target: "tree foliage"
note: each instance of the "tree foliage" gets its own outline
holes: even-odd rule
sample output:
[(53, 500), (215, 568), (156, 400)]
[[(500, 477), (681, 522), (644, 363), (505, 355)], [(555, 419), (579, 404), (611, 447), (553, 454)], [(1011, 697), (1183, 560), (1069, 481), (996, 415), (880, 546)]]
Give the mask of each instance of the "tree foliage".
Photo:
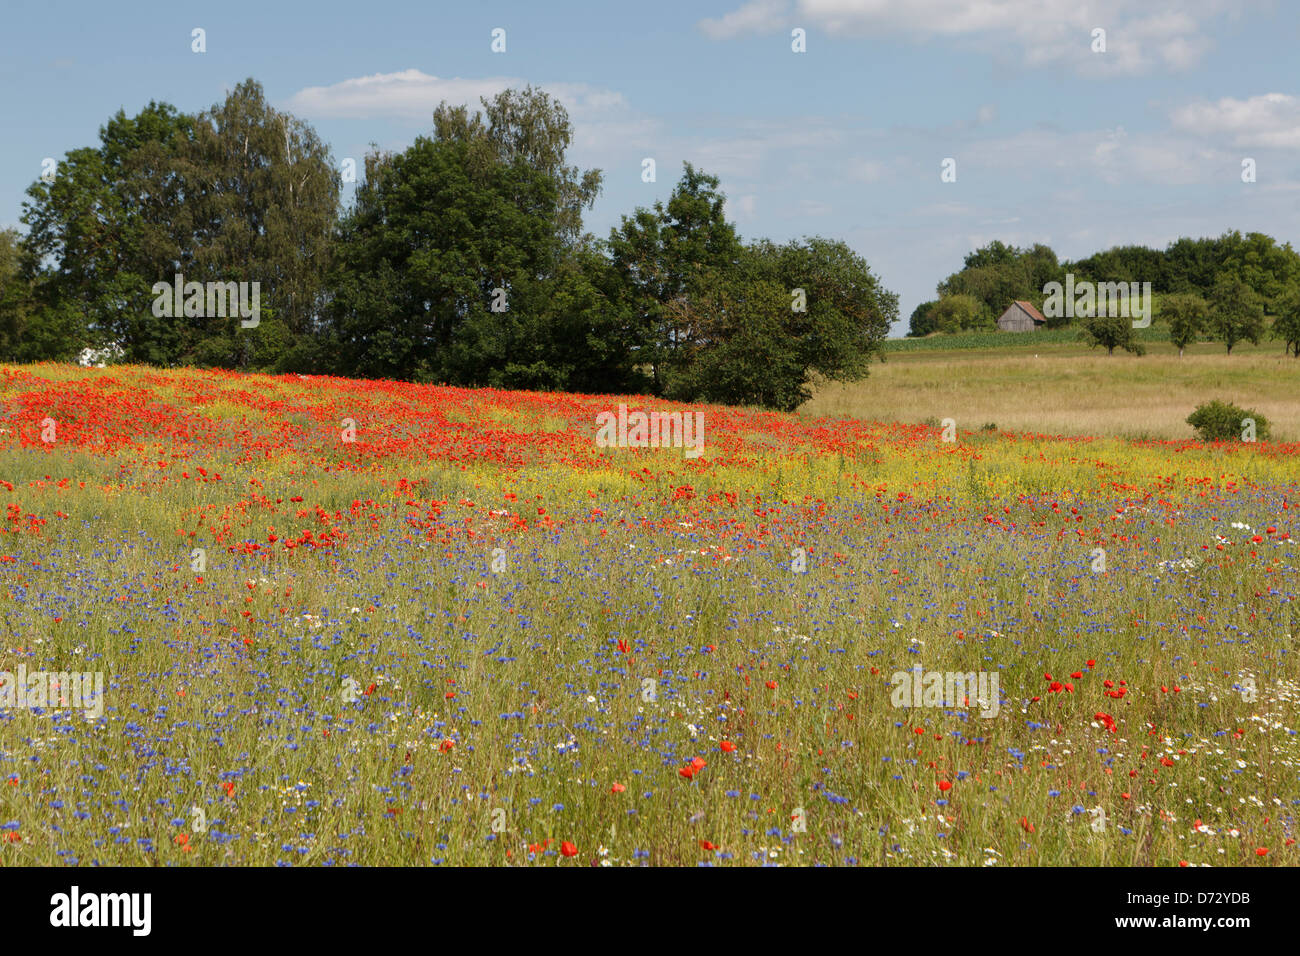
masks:
[(1163, 297), (1160, 304), (1160, 315), (1169, 327), (1171, 343), (1178, 348), (1181, 357), (1187, 345), (1194, 343), (1205, 331), (1207, 315), (1207, 304), (1200, 296), (1190, 293), (1180, 293)]
[(1139, 356), (1145, 354), (1145, 348), (1134, 334), (1131, 321), (1128, 317), (1103, 315), (1099, 314), (1082, 320), (1081, 337), (1090, 347), (1106, 347), (1108, 354), (1113, 354), (1117, 347)]
[(1264, 330), (1264, 315), (1262, 299), (1239, 277), (1224, 272), (1215, 282), (1208, 302), (1209, 324), (1217, 339), (1224, 343), (1229, 354), (1237, 343), (1244, 340), (1257, 345)]

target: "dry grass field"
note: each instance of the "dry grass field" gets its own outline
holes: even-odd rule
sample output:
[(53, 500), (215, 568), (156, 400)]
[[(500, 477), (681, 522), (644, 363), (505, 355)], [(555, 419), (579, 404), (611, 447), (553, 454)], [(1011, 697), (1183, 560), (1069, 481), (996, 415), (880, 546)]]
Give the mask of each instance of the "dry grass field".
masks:
[(917, 423), (930, 419), (953, 418), (961, 430), (993, 423), (1003, 430), (1049, 434), (1175, 439), (1194, 437), (1186, 418), (1198, 404), (1216, 397), (1262, 413), (1272, 425), (1274, 440), (1300, 442), (1300, 361), (1284, 355), (1278, 342), (1267, 341), (1258, 346), (1240, 345), (1228, 356), (1220, 343), (1203, 343), (1188, 349), (1182, 359), (1168, 343), (1152, 343), (1141, 358), (1118, 352), (1113, 356), (1078, 345), (1045, 344), (1043, 349), (926, 351), (891, 353), (885, 363), (874, 365), (868, 378), (855, 384), (825, 384), (800, 410), (803, 415)]

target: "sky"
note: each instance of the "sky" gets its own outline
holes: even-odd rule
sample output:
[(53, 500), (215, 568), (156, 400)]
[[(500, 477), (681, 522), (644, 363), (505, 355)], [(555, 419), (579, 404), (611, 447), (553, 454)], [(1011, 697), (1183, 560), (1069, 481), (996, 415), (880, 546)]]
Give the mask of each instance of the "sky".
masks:
[[(977, 247), (995, 239), (1020, 246), (1046, 242), (1065, 260), (1123, 243), (1163, 247), (1180, 237), (1259, 231), (1300, 248), (1300, 2), (1133, 0), (691, 0), (687, 2), (372, 2), (72, 3), (5, 0), (0, 16), (0, 79), (10, 91), (0, 102), (0, 225), (21, 227), (22, 204), (45, 159), (97, 142), (99, 128), (120, 108), (133, 115), (153, 99), (198, 113), (249, 76), (261, 82), (270, 101), (313, 125), (341, 165), (351, 157), (359, 169), (370, 144), (397, 151), (432, 129), (432, 111), (442, 101), (473, 104), (507, 87), (540, 86), (567, 106), (575, 130), (569, 163), (604, 171), (604, 189), (584, 225), (601, 238), (635, 209), (669, 197), (686, 161), (720, 178), (729, 216), (744, 238), (783, 241), (813, 235), (846, 241), (900, 299), (899, 336), (915, 307)], [(646, 158), (655, 160), (655, 182), (642, 180)], [(493, 31), (504, 30), (504, 51), (493, 51)], [(1253, 160), (1254, 182), (1242, 181), (1245, 160)], [(202, 29), (205, 52), (195, 52), (195, 29)]]

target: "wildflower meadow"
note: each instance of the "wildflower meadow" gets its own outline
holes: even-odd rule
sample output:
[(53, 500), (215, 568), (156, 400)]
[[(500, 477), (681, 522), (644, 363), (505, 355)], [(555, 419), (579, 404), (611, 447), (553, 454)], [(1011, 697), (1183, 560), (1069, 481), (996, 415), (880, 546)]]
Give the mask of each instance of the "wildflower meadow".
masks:
[(1295, 865), (1300, 746), (1295, 713), (1300, 445), (1270, 442), (1131, 441), (999, 431), (959, 420), (941, 427), (810, 417), (648, 398), (468, 389), (315, 376), (43, 364), (0, 366), (0, 681), (0, 865), (885, 865), (892, 866)]

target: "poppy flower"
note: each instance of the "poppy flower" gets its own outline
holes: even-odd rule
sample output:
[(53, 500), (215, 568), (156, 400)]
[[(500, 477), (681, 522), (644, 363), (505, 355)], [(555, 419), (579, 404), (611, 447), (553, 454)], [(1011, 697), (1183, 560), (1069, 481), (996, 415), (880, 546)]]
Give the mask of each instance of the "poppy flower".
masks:
[(701, 839), (699, 842), (700, 847), (705, 850), (711, 851), (715, 851), (719, 849), (719, 847), (711, 842), (710, 841)]
[(578, 849), (574, 844), (568, 841), (563, 841), (561, 844), (561, 852), (564, 857), (571, 857), (577, 855)]
[(942, 780), (938, 782), (938, 787), (942, 792), (946, 792), (951, 789), (952, 785), (950, 781)]
[(1020, 823), (1024, 830), (1029, 833), (1034, 833), (1035, 829), (1034, 825), (1028, 821), (1027, 817), (1022, 816)]
[(766, 687), (771, 690), (777, 689), (777, 683), (773, 680), (768, 680), (766, 683)]
[(735, 744), (733, 742), (726, 740), (720, 741), (720, 749), (724, 752), (733, 752), (737, 749)]
[(611, 788), (611, 793), (620, 793), (625, 792), (626, 788), (623, 784), (615, 782)]

